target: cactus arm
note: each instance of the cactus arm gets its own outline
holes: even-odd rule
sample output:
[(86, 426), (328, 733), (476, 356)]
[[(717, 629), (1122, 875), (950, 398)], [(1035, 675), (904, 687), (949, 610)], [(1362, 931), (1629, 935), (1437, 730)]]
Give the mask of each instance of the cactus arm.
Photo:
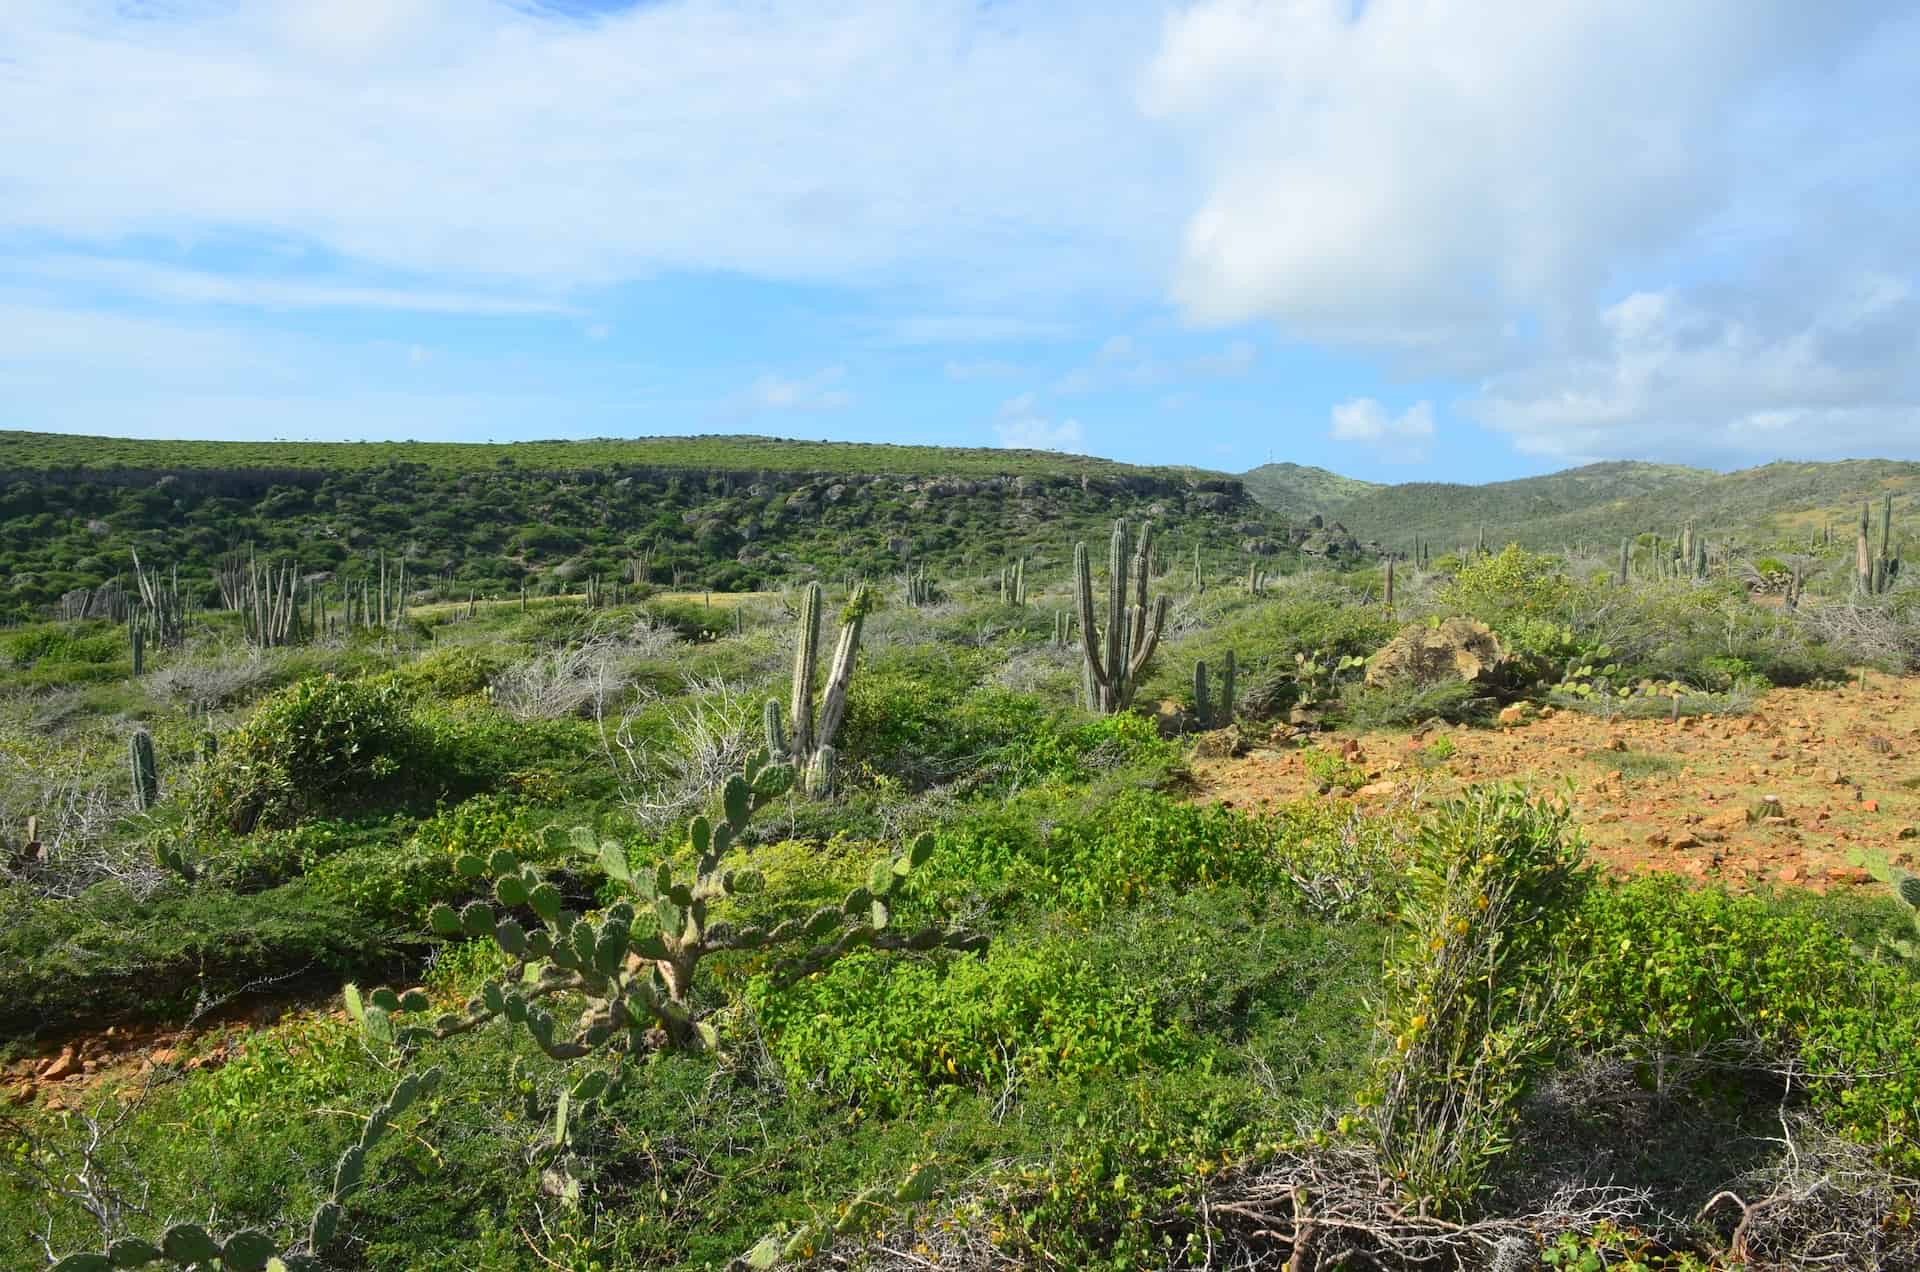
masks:
[(796, 757), (811, 755), (813, 744), (813, 717), (812, 694), (820, 630), (821, 586), (817, 581), (808, 584), (802, 595), (789, 715), (791, 726), (790, 753)]
[(1124, 675), (1125, 612), (1128, 574), (1127, 538), (1124, 520), (1116, 520), (1110, 539), (1108, 588), (1109, 598), (1106, 638), (1106, 656), (1103, 663), (1110, 691), (1117, 692)]
[(817, 731), (814, 741), (816, 748), (831, 745), (846, 713), (848, 693), (864, 619), (864, 594), (855, 597), (848, 619), (841, 630), (821, 707)]
[[(1089, 684), (1104, 692), (1110, 687), (1099, 649), (1099, 634), (1093, 610), (1094, 605), (1088, 557), (1085, 544), (1078, 544), (1075, 550), (1074, 564), (1079, 627), (1084, 665), (1089, 677)], [(1090, 709), (1098, 709), (1098, 702), (1089, 702)]]
[(1168, 612), (1169, 602), (1165, 595), (1157, 598), (1153, 606), (1151, 622), (1147, 625), (1143, 643), (1135, 649), (1127, 671), (1127, 680), (1131, 686), (1153, 654), (1163, 631)]

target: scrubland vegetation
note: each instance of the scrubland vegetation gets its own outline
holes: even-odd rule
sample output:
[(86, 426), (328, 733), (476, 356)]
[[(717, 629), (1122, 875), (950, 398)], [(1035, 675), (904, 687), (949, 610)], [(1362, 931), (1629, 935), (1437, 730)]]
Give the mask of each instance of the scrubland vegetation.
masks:
[[(1249, 588), (1241, 561), (1194, 570), (1184, 547), (1136, 556), (1138, 524), (1124, 544), (1060, 526), (1013, 602), (999, 556), (904, 587), (896, 572), (794, 563), (727, 608), (647, 593), (414, 607), (382, 624), (315, 625), (293, 644), (250, 642), (239, 615), (191, 605), (181, 639), (145, 648), (137, 677), (124, 621), (32, 618), (0, 631), (0, 1017), (17, 1086), (3, 1125), (0, 1260), (5, 1266), (445, 1269), (781, 1266), (916, 1267), (1898, 1267), (1920, 1262), (1920, 973), (1912, 876), (1825, 896), (1610, 878), (1590, 864), (1563, 794), (1492, 786), (1361, 813), (1335, 741), (1352, 728), (1483, 727), (1518, 700), (1604, 715), (1739, 713), (1769, 689), (1920, 669), (1920, 587), (1897, 569), (1871, 594), (1852, 588), (1851, 551), (1805, 562), (1795, 608), (1768, 595), (1756, 548), (1699, 573), (1601, 554), (1572, 560), (1511, 549), (1396, 563), (1390, 610), (1382, 562), (1305, 569), (1290, 555)], [(1325, 796), (1255, 812), (1190, 801), (1195, 749), (1250, 746), (1324, 755)], [(1371, 680), (1368, 662), (1405, 627), (1461, 616), (1491, 629), (1502, 658), (1478, 679)], [(265, 1004), (274, 1023), (227, 1023)]]

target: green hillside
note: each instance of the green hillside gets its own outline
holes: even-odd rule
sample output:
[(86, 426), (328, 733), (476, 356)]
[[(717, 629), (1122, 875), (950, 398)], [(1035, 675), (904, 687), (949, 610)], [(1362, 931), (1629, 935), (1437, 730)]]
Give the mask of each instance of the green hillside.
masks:
[(530, 441), (513, 443), (204, 441), (130, 439), (0, 430), (0, 478), (22, 471), (69, 470), (306, 470), (340, 472), (405, 465), (452, 471), (485, 471), (507, 466), (547, 472), (636, 467), (708, 472), (788, 472), (954, 476), (1078, 475), (1114, 477), (1144, 470), (1100, 458), (1043, 451), (807, 441), (740, 435)]
[[(1330, 483), (1327, 502), (1305, 509), (1336, 517), (1358, 537), (1405, 547), (1417, 536), (1438, 551), (1475, 542), (1483, 529), (1488, 540), (1541, 548), (1606, 543), (1627, 535), (1658, 531), (1670, 535), (1689, 519), (1710, 534), (1740, 537), (1757, 546), (1804, 540), (1830, 522), (1843, 534), (1858, 514), (1859, 504), (1890, 492), (1903, 502), (1920, 492), (1920, 464), (1879, 459), (1822, 463), (1780, 463), (1724, 474), (1678, 466), (1631, 462), (1600, 463), (1537, 477), (1480, 485), (1413, 483), (1374, 487), (1342, 498)], [(1248, 490), (1277, 512), (1298, 517), (1302, 507), (1247, 473)]]
[(1343, 476), (1325, 469), (1288, 463), (1269, 463), (1242, 474), (1241, 479), (1252, 496), (1266, 506), (1291, 517), (1302, 518), (1316, 512), (1325, 514), (1353, 499), (1386, 488), (1377, 484)]
[(1274, 573), (1287, 567), (1276, 534), (1283, 520), (1254, 503), (1236, 478), (1189, 469), (1147, 468), (1049, 452), (793, 442), (751, 436), (502, 444), (395, 443), (351, 444), (142, 441), (0, 432), (0, 621), (30, 618), (70, 593), (125, 577), (136, 551), (148, 565), (175, 568), (203, 595), (222, 556), (249, 547), (326, 580), (372, 573), (380, 557), (404, 557), (425, 598), (575, 592), (591, 577), (726, 591), (759, 589), (810, 577), (891, 577), (910, 559), (941, 574), (994, 572), (1012, 558), (1032, 556), (1040, 567), (1063, 565), (1076, 539), (1099, 540), (1115, 517), (1153, 520), (1169, 550), (1199, 551), (1227, 574), (1244, 570), (1244, 545), (1267, 540)]

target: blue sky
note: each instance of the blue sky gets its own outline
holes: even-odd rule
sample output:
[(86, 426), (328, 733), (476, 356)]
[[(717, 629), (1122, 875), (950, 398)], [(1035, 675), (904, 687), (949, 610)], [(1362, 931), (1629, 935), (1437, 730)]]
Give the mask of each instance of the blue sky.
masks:
[(498, 439), (740, 431), (812, 438), (1035, 446), (1238, 470), (1273, 457), (1383, 480), (1492, 480), (1611, 457), (1732, 467), (1780, 458), (1920, 457), (1920, 108), (1920, 16), (1911, 5), (1785, 0), (1480, 0), (1191, 0), (1181, 3), (1069, 0), (669, 0), (639, 5), (586, 0), (11, 0), (0, 22), (0, 426), (142, 436)]

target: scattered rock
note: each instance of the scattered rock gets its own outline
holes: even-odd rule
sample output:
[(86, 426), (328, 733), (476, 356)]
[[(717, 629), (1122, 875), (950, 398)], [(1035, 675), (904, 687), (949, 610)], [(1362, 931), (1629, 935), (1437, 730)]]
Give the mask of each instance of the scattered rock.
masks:
[(1360, 787), (1354, 793), (1355, 800), (1373, 800), (1390, 798), (1399, 792), (1400, 786), (1399, 782), (1388, 779), (1374, 782)]
[(1530, 711), (1528, 704), (1520, 702), (1503, 707), (1498, 714), (1498, 723), (1503, 727), (1515, 727), (1526, 723), (1529, 719)]
[(69, 1045), (62, 1050), (58, 1056), (43, 1066), (36, 1075), (39, 1080), (45, 1082), (59, 1081), (78, 1072), (79, 1064), (74, 1048)]

